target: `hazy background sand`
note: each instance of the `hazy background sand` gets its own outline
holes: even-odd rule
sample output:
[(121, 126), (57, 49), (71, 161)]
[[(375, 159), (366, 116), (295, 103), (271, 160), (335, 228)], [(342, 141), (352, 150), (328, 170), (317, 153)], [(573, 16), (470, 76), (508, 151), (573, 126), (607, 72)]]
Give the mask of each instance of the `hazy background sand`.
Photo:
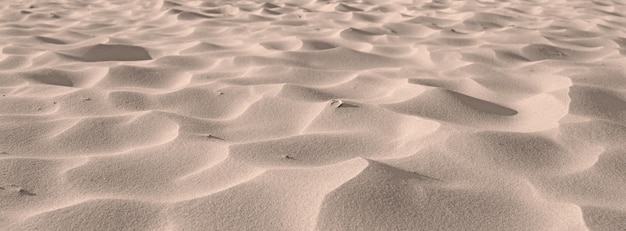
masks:
[(13, 0), (0, 3), (0, 230), (544, 230), (626, 230), (626, 27), (626, 2), (619, 0), (422, 1), (418, 0), (292, 0), (282, 1), (84, 0)]

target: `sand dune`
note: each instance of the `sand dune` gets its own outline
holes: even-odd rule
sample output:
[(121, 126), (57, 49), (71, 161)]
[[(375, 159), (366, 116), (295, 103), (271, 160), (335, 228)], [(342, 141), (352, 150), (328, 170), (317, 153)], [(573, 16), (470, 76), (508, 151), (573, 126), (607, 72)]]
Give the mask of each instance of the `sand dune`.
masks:
[(490, 230), (568, 231), (579, 230), (626, 230), (626, 170), (626, 2), (618, 0), (583, 1), (399, 0), (241, 0), (132, 0), (56, 1), (12, 0), (0, 5), (0, 230)]

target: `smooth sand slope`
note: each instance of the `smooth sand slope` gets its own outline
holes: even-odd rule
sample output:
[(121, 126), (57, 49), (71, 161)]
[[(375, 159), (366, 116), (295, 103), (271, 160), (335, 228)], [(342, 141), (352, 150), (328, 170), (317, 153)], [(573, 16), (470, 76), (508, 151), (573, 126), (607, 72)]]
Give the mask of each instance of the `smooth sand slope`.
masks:
[(465, 0), (278, 0), (274, 1), (184, 0), (8, 0), (0, 5), (0, 230), (384, 230), (448, 230), (609, 231), (626, 230), (626, 17), (625, 0)]

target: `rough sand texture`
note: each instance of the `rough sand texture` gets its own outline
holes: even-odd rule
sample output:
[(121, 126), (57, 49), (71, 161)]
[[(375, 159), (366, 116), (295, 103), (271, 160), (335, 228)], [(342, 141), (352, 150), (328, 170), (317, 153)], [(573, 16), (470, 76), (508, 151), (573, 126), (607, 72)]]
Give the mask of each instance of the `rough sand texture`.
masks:
[(609, 231), (626, 230), (626, 2), (622, 0), (466, 0), (279, 0), (205, 1), (167, 0), (8, 0), (0, 6), (0, 230), (448, 230)]

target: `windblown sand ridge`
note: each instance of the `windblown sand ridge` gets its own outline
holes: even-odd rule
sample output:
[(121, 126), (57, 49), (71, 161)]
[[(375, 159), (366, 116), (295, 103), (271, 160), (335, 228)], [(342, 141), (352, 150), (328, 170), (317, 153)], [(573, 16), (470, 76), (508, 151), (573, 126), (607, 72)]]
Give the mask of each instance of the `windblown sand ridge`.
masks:
[(0, 5), (0, 230), (561, 230), (626, 230), (626, 170), (626, 2), (617, 0), (491, 1), (350, 0), (231, 1), (133, 0), (57, 1), (15, 0)]

